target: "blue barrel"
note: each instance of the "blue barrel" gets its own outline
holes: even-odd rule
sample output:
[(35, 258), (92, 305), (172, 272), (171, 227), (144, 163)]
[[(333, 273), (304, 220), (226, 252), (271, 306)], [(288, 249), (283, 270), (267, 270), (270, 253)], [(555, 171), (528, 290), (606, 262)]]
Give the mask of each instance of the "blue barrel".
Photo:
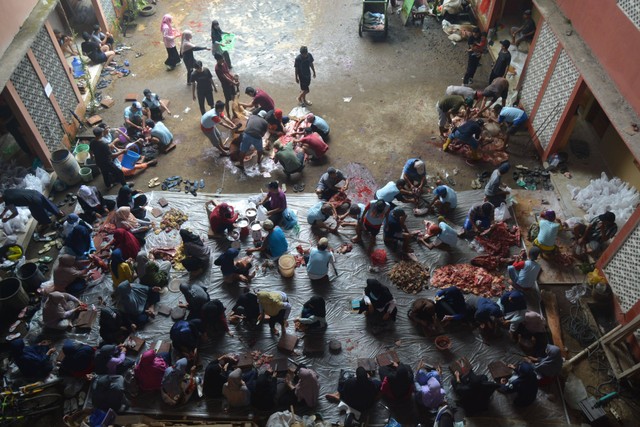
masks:
[(124, 168), (129, 169), (133, 169), (136, 162), (139, 160), (140, 156), (139, 154), (133, 151), (128, 150), (123, 157), (121, 161), (121, 166)]

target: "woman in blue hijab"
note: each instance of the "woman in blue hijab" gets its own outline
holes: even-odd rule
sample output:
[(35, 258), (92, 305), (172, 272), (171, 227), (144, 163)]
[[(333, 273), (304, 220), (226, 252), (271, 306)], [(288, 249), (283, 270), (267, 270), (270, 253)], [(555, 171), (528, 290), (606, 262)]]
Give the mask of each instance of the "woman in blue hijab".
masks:
[(148, 323), (151, 312), (149, 308), (159, 301), (160, 296), (158, 287), (150, 288), (147, 286), (135, 283), (131, 284), (127, 280), (118, 285), (116, 289), (116, 296), (118, 303), (118, 309), (123, 315), (127, 322), (140, 327)]
[(82, 343), (67, 339), (63, 345), (62, 351), (64, 355), (64, 359), (60, 363), (59, 371), (61, 375), (65, 375), (80, 378), (84, 378), (86, 374), (92, 373), (94, 365), (95, 349), (88, 345)]
[(11, 356), (14, 362), (23, 376), (30, 379), (42, 379), (48, 376), (53, 368), (53, 364), (49, 356), (56, 350), (49, 347), (48, 342), (43, 341), (36, 345), (26, 345), (21, 337), (10, 342), (10, 346)]
[(516, 393), (516, 396), (513, 402), (515, 406), (527, 406), (533, 403), (536, 399), (538, 388), (538, 379), (534, 370), (534, 366), (526, 362), (522, 362), (515, 366), (509, 365), (514, 369), (514, 373), (508, 380), (504, 379), (498, 391), (505, 394)]
[(91, 234), (92, 234), (92, 228), (85, 222), (77, 218), (77, 215), (73, 214), (69, 215), (69, 221), (73, 215), (76, 217), (74, 224), (66, 238), (64, 245), (66, 249), (70, 254), (75, 256), (79, 259), (86, 259), (89, 253), (95, 252), (96, 248), (95, 248)]

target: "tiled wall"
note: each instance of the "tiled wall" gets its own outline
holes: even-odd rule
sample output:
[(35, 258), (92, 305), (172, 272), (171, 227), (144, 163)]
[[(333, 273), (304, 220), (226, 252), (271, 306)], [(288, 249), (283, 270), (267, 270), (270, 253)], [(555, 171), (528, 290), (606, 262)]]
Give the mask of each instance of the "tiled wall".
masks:
[(637, 0), (618, 0), (618, 5), (624, 12), (634, 24), (640, 30), (640, 2)]
[(603, 269), (614, 294), (618, 297), (621, 309), (626, 313), (640, 300), (640, 230), (639, 223), (633, 231)]
[(551, 64), (552, 59), (558, 45), (558, 41), (555, 35), (546, 22), (544, 22), (540, 30), (539, 35), (535, 44), (534, 51), (527, 67), (525, 79), (521, 92), (521, 101), (526, 111), (530, 115), (537, 99), (544, 80)]
[(540, 145), (546, 150), (549, 143), (579, 77), (578, 71), (571, 61), (564, 48), (561, 52), (534, 118), (533, 123), (533, 128), (537, 132)]
[(111, 28), (112, 24), (117, 18), (114, 6), (112, 0), (98, 0), (102, 8), (105, 19), (109, 26), (112, 33), (115, 31)]

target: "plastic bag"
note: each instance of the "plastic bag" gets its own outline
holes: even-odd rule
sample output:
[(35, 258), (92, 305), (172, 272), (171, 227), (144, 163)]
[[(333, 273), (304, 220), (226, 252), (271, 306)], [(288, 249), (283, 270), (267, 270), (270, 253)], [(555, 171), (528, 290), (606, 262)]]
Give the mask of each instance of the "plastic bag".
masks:
[(285, 230), (289, 230), (295, 227), (295, 226), (298, 222), (298, 220), (297, 216), (295, 212), (289, 208), (286, 208), (283, 212), (282, 220), (281, 221), (280, 226)]
[(502, 222), (506, 221), (511, 218), (511, 215), (507, 206), (503, 201), (499, 207), (495, 208), (494, 217), (496, 222)]
[(267, 212), (268, 212), (266, 208), (263, 206), (258, 206), (257, 211), (257, 213), (256, 217), (257, 221), (262, 222), (268, 219)]
[(470, 241), (469, 244), (470, 248), (476, 252), (479, 253), (484, 253), (485, 251), (484, 247), (480, 244), (478, 242), (475, 238), (474, 240)]
[(568, 406), (575, 410), (580, 410), (579, 402), (587, 398), (588, 396), (584, 385), (578, 377), (572, 373), (570, 373), (565, 383), (564, 394), (565, 400)]
[(568, 289), (565, 293), (566, 298), (573, 304), (577, 304), (580, 298), (586, 294), (588, 289), (586, 285), (582, 284), (572, 286), (569, 290)]
[(51, 180), (50, 174), (43, 169), (39, 167), (35, 169), (35, 176), (41, 180), (43, 187), (44, 188), (45, 188), (50, 184)]

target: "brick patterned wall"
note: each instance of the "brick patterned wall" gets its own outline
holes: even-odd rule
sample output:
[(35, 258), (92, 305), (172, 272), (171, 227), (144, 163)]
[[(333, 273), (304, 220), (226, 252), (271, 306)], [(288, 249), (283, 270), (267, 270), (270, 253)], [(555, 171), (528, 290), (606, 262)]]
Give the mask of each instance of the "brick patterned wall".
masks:
[(50, 100), (46, 97), (43, 86), (26, 54), (14, 71), (10, 79), (25, 106), (36, 125), (39, 132), (42, 136), (47, 146), (51, 152), (64, 147), (62, 145), (62, 140), (65, 134), (63, 128)]
[(626, 313), (640, 300), (640, 256), (640, 224), (638, 224), (609, 262), (603, 269), (614, 294), (618, 297), (621, 309)]
[(521, 96), (521, 101), (528, 114), (530, 114), (538, 97), (539, 93), (552, 61), (553, 55), (557, 48), (558, 40), (548, 24), (544, 22), (534, 47), (534, 51), (527, 67), (525, 81), (522, 87)]
[(640, 2), (637, 0), (618, 0), (618, 5), (634, 24), (640, 30)]
[(102, 8), (104, 16), (113, 34), (113, 30), (114, 31), (111, 27), (113, 22), (116, 21), (117, 17), (115, 9), (112, 0), (98, 0)]
[(537, 132), (540, 145), (546, 149), (556, 128), (567, 103), (579, 77), (578, 71), (573, 64), (565, 50), (563, 49), (559, 57), (534, 118), (533, 123), (533, 128)]
[(56, 51), (52, 41), (45, 27), (42, 27), (31, 47), (32, 50), (47, 80), (52, 86), (53, 93), (68, 123), (72, 123), (73, 119), (71, 113), (77, 106), (79, 102), (73, 89), (63, 65)]

